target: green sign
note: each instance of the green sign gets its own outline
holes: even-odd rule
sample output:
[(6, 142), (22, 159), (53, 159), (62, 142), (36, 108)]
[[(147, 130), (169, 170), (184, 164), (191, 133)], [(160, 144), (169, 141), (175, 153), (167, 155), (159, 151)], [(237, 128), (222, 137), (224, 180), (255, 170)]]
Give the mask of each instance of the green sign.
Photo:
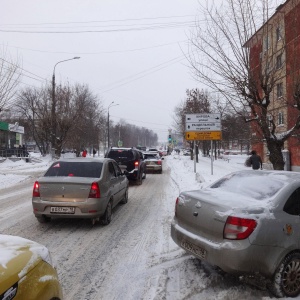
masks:
[(5, 122), (0, 122), (0, 130), (4, 130), (8, 131), (9, 125), (8, 127), (9, 124)]
[(122, 147), (123, 143), (120, 139), (118, 142), (118, 147)]

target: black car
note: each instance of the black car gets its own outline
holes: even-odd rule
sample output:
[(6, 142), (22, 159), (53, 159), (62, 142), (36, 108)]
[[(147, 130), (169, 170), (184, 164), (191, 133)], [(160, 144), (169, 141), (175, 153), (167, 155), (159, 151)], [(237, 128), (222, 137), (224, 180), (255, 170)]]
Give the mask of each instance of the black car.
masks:
[(137, 149), (133, 148), (117, 148), (113, 147), (111, 148), (110, 148), (106, 155), (107, 158), (110, 158), (115, 160), (118, 164), (120, 168), (124, 171), (126, 170), (127, 172), (126, 174), (128, 179), (131, 180), (136, 181), (137, 184), (142, 184), (142, 179), (146, 179), (146, 170), (145, 163), (143, 160), (143, 156), (142, 152)]

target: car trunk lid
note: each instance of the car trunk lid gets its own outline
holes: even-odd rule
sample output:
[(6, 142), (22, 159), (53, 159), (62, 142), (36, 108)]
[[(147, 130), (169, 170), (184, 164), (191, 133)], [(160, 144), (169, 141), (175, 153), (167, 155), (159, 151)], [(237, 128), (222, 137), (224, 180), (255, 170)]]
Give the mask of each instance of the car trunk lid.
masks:
[[(245, 196), (238, 195), (231, 192), (226, 192), (215, 189), (207, 189), (205, 190), (201, 190), (185, 192), (181, 193), (178, 199), (178, 203), (176, 207), (176, 214), (179, 225), (189, 231), (195, 234), (199, 234), (204, 237), (213, 240), (223, 241), (223, 230), (228, 216), (234, 213), (241, 213), (247, 206), (247, 213), (258, 213), (264, 211), (258, 207), (258, 201), (252, 199)], [(251, 210), (251, 204), (253, 204), (253, 208)]]
[(94, 178), (89, 178), (61, 177), (61, 179), (58, 183), (57, 178), (53, 177), (44, 177), (39, 180), (40, 197), (43, 201), (60, 202), (82, 202), (86, 201), (89, 196), (89, 193), (91, 188), (91, 184), (98, 179)]

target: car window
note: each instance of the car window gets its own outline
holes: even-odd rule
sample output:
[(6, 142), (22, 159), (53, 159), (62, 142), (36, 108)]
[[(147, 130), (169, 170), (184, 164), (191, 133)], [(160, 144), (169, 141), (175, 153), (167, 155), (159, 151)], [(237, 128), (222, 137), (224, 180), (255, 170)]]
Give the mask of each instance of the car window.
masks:
[(283, 210), (287, 213), (291, 215), (300, 215), (300, 188), (298, 188), (298, 189), (294, 191), (290, 197), (288, 199), (284, 206)]
[(155, 154), (144, 154), (145, 159), (158, 159), (158, 156)]
[(130, 160), (134, 159), (134, 158), (133, 154), (131, 150), (127, 150), (119, 149), (117, 150), (113, 150), (109, 151), (107, 158), (108, 157), (117, 160), (121, 159)]
[(110, 178), (115, 178), (116, 176), (116, 174), (114, 166), (112, 162), (109, 162), (108, 166), (108, 170)]
[(52, 164), (52, 165), (47, 171), (44, 176), (47, 177), (60, 177), (69, 176), (80, 177), (99, 178), (101, 174), (103, 164), (100, 162), (66, 162), (62, 161), (60, 162), (56, 162)]
[[(256, 174), (254, 172), (251, 176), (249, 173), (242, 174), (241, 173), (237, 174), (231, 174), (221, 179), (209, 187), (212, 188), (217, 188), (222, 190), (231, 192), (251, 197), (257, 200), (262, 200), (271, 197), (277, 193), (284, 185), (280, 178), (276, 179), (267, 175), (260, 175), (260, 173)], [(263, 178), (267, 176), (269, 178)]]
[(117, 164), (113, 162), (113, 165), (117, 176), (121, 175), (122, 173), (121, 169), (120, 168)]

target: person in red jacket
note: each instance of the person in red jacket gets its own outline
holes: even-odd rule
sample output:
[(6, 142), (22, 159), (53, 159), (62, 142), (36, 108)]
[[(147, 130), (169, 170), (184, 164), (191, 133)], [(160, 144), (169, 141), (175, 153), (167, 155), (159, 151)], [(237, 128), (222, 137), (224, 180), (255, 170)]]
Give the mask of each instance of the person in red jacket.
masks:
[(87, 150), (85, 148), (82, 153), (82, 157), (86, 157), (87, 155)]

